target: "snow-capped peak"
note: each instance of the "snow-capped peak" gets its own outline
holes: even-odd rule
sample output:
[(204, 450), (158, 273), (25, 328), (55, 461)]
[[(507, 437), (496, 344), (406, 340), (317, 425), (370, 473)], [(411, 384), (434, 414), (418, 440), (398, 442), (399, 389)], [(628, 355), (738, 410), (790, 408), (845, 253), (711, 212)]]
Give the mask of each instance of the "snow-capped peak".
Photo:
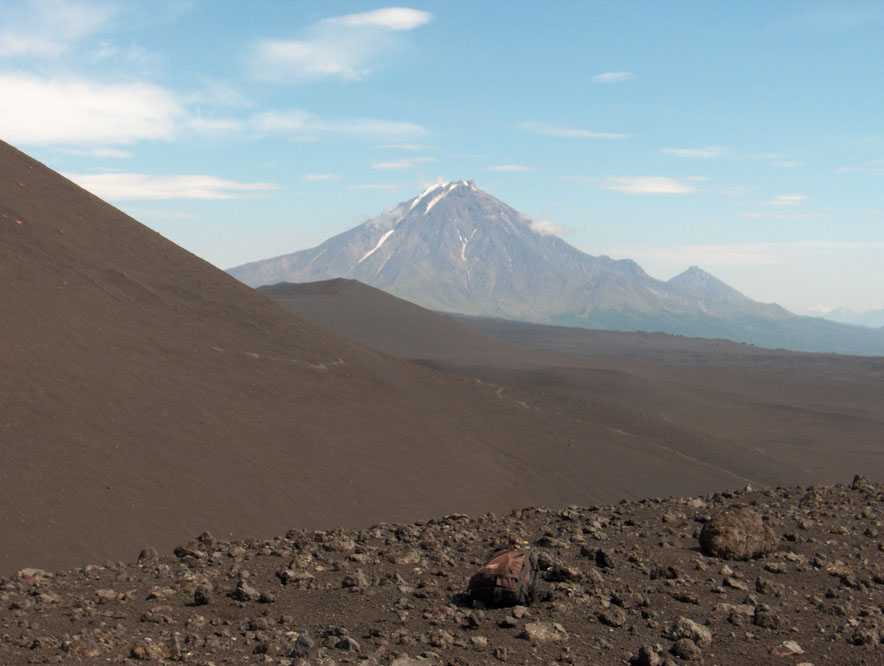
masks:
[[(425, 201), (429, 201), (424, 211), (426, 213), (447, 194), (460, 187), (464, 187), (474, 192), (480, 192), (472, 180), (456, 180), (437, 183), (428, 186), (421, 194), (411, 201), (408, 211), (410, 212), (414, 210)], [(429, 199), (430, 195), (435, 195)]]
[(413, 210), (425, 197), (440, 187), (444, 187), (447, 183), (440, 184), (438, 183), (429, 186), (417, 197), (413, 200), (410, 206), (409, 210)]

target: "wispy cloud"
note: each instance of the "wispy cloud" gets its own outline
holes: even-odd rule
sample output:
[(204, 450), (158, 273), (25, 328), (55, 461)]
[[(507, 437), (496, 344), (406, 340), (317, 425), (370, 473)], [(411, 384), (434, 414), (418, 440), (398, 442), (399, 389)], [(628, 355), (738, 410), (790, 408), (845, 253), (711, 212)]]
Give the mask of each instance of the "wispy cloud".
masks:
[(609, 132), (603, 132), (581, 128), (566, 127), (537, 122), (523, 122), (518, 126), (522, 129), (546, 136), (569, 139), (598, 140), (617, 140), (629, 138), (629, 134)]
[(867, 162), (858, 164), (842, 166), (835, 169), (835, 173), (842, 174), (860, 174), (880, 176), (884, 175), (884, 160), (872, 160)]
[(99, 159), (130, 159), (135, 155), (130, 151), (117, 148), (105, 147), (95, 147), (97, 148), (77, 149), (64, 149), (63, 152), (69, 154), (96, 158)]
[(530, 166), (521, 164), (501, 164), (499, 165), (494, 165), (487, 167), (487, 171), (506, 173), (512, 173), (529, 172), (534, 171), (534, 168)]
[(355, 184), (348, 186), (348, 189), (358, 191), (380, 191), (391, 192), (401, 190), (401, 185), (393, 184)]
[(251, 127), (260, 132), (273, 133), (283, 133), (302, 136), (332, 134), (371, 137), (401, 138), (416, 137), (426, 134), (426, 129), (416, 123), (375, 119), (325, 119), (303, 110), (296, 109), (285, 111), (273, 111), (260, 113), (253, 116), (250, 122)]
[(420, 151), (429, 149), (431, 147), (424, 144), (414, 143), (394, 143), (392, 144), (386, 144), (379, 146), (379, 148), (392, 150), (413, 151)]
[(131, 200), (214, 199), (229, 199), (247, 195), (266, 192), (278, 189), (276, 185), (269, 183), (251, 183), (219, 178), (207, 175), (152, 175), (140, 173), (116, 173), (90, 174), (72, 173), (64, 175), (80, 186), (102, 198), (118, 201)]
[(791, 207), (800, 205), (807, 199), (806, 195), (802, 194), (796, 194), (783, 194), (775, 196), (772, 200), (769, 201), (769, 205), (777, 207)]
[(597, 74), (592, 77), (593, 82), (605, 84), (624, 82), (635, 78), (635, 74), (628, 71), (613, 71), (609, 72), (604, 72)]
[(428, 23), (433, 16), (428, 12), (404, 7), (390, 7), (372, 11), (328, 18), (310, 26), (299, 39), (267, 39), (260, 41), (253, 46), (250, 56), (253, 73), (258, 78), (270, 80), (295, 82), (323, 78), (338, 78), (356, 80), (364, 77), (379, 58), (395, 48), (393, 33), (412, 30)]
[(711, 159), (719, 157), (724, 153), (721, 146), (708, 146), (692, 148), (663, 148), (660, 152), (676, 157), (694, 159)]
[(804, 166), (803, 162), (788, 157), (780, 153), (771, 152), (765, 153), (756, 153), (748, 155), (748, 159), (758, 160), (767, 162), (771, 166), (777, 168), (796, 168)]
[(70, 47), (104, 27), (113, 14), (111, 7), (101, 4), (81, 2), (73, 0), (32, 0), (16, 8), (5, 5), (0, 18), (0, 57), (54, 58), (64, 54)]
[(340, 176), (336, 174), (326, 173), (320, 173), (318, 174), (305, 174), (302, 178), (303, 181), (308, 182), (326, 182), (330, 181), (339, 180)]
[(322, 23), (352, 27), (369, 27), (397, 31), (404, 31), (411, 30), (426, 24), (431, 20), (432, 15), (425, 11), (403, 7), (390, 7), (376, 10), (325, 19)]
[(529, 225), (533, 231), (540, 235), (546, 236), (549, 235), (560, 236), (564, 235), (568, 232), (567, 228), (552, 221), (547, 219), (541, 219), (539, 220), (530, 220)]
[(147, 83), (106, 84), (76, 78), (42, 78), (27, 74), (0, 74), (0, 87), (4, 100), (0, 107), (0, 135), (12, 142), (28, 145), (100, 145), (127, 144), (146, 139), (167, 139), (172, 137), (183, 110), (175, 96), (166, 89)]
[(371, 165), (373, 170), (403, 170), (415, 168), (421, 164), (431, 163), (437, 161), (431, 157), (416, 157), (414, 158), (404, 159), (393, 161), (378, 162)]
[(602, 180), (601, 185), (603, 189), (638, 195), (655, 194), (688, 194), (696, 191), (694, 186), (671, 177), (651, 176), (644, 176), (640, 177), (610, 177)]

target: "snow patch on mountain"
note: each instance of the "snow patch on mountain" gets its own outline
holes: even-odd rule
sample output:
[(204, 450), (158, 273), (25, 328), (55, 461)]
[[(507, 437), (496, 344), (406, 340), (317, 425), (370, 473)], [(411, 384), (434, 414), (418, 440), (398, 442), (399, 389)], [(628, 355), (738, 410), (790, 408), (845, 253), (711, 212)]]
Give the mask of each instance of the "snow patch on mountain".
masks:
[(357, 263), (361, 264), (363, 262), (370, 257), (381, 248), (391, 235), (394, 233), (395, 229), (391, 229), (383, 234), (377, 243), (374, 248), (369, 251), (360, 258)]

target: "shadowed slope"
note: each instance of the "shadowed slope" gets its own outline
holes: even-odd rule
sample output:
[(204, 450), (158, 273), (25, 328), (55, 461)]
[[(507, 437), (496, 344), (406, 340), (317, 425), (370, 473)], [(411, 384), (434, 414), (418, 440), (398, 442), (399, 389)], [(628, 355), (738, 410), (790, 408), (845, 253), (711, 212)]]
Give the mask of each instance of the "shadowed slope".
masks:
[(500, 340), (482, 334), (451, 316), (430, 310), (354, 280), (335, 279), (321, 282), (295, 284), (285, 283), (259, 288), (260, 292), (290, 308), (308, 320), (337, 331), (370, 348), (402, 358), (419, 359), (450, 360), (459, 363), (486, 362), (493, 359), (506, 359), (507, 363), (519, 354), (519, 349)]

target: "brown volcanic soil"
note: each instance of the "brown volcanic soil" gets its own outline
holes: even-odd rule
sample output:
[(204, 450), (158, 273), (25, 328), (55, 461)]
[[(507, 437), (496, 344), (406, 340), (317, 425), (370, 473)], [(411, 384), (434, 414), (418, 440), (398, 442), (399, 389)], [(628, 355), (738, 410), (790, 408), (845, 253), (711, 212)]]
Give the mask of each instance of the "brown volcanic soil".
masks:
[[(881, 534), (884, 486), (857, 479), (850, 485), (730, 492), (692, 499), (652, 499), (558, 510), (524, 509), (501, 517), (452, 515), (414, 524), (384, 523), (364, 530), (292, 531), (278, 538), (229, 541), (206, 533), (164, 557), (145, 550), (136, 564), (106, 563), (53, 574), (31, 569), (0, 581), (0, 663), (122, 663), (133, 659), (201, 664), (391, 664), (395, 666), (490, 664), (625, 664), (645, 646), (647, 659), (636, 664), (680, 664), (673, 650), (699, 664), (872, 665), (884, 660), (884, 543)], [(538, 598), (529, 608), (481, 609), (463, 596), (468, 578), (496, 549), (513, 544), (538, 552), (543, 571)], [(733, 506), (750, 506), (772, 531), (772, 552), (750, 561), (725, 561), (701, 554), (697, 538), (704, 522)]]
[(560, 421), (526, 406), (494, 385), (434, 370), (370, 351), (303, 320), (166, 240), (10, 146), (0, 145), (0, 573), (30, 566), (58, 568), (127, 555), (135, 544), (150, 543), (164, 550), (202, 528), (218, 534), (270, 535), (292, 527), (362, 526), (381, 520), (410, 520), (453, 511), (499, 511), (526, 504), (589, 503), (662, 492), (703, 492), (734, 485), (732, 474), (685, 461), (671, 450), (648, 448), (641, 437), (623, 444), (606, 426)]
[[(302, 285), (280, 285), (261, 290), (311, 320), (383, 352), (423, 360), (436, 368), (475, 378), (498, 387), (501, 394), (528, 405), (539, 417), (571, 431), (576, 447), (593, 439), (583, 428), (604, 428), (623, 446), (636, 446), (647, 452), (665, 451), (682, 458), (687, 469), (697, 465), (732, 476), (732, 483), (749, 482), (756, 485), (831, 482), (862, 470), (877, 480), (884, 480), (884, 400), (880, 399), (884, 376), (884, 358), (852, 357), (767, 350), (721, 340), (694, 339), (662, 334), (606, 332), (476, 318), (456, 318), (424, 309), (354, 281), (340, 280)], [(623, 480), (622, 491), (646, 483), (646, 477), (628, 479), (630, 470), (611, 469), (605, 486)], [(677, 479), (661, 492), (679, 494)], [(662, 470), (653, 485), (665, 484)]]

